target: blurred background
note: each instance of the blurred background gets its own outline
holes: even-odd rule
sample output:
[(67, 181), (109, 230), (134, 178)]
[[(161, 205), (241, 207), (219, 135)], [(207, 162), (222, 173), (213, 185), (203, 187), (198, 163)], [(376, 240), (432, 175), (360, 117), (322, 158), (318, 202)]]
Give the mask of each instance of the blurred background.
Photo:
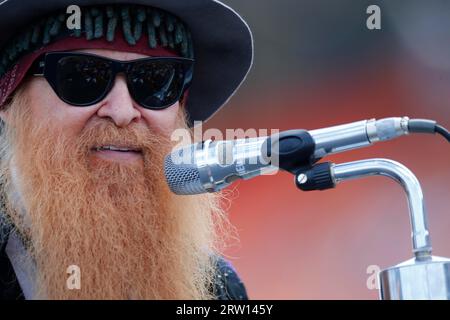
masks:
[[(253, 31), (255, 40), (255, 62), (249, 77), (238, 93), (204, 128), (281, 129), (312, 129), (366, 119), (399, 116), (434, 119), (450, 129), (450, 1), (278, 0), (222, 0), (242, 15)], [(340, 184), (337, 189), (305, 193), (296, 189), (291, 174), (280, 173), (275, 176), (264, 176), (236, 183), (229, 191), (232, 200), (229, 210), (230, 219), (239, 232), (240, 240), (231, 242), (226, 253), (242, 277), (251, 299), (378, 299), (378, 291), (367, 289), (368, 266), (390, 267), (412, 257), (407, 202), (401, 187), (387, 178), (376, 177)], [(448, 185), (450, 178), (450, 147), (441, 136), (415, 135), (327, 158), (336, 163), (379, 157), (400, 161), (415, 173), (422, 185), (427, 205), (434, 255), (450, 257), (450, 189)], [(381, 8), (381, 30), (367, 30), (367, 7), (374, 4)]]

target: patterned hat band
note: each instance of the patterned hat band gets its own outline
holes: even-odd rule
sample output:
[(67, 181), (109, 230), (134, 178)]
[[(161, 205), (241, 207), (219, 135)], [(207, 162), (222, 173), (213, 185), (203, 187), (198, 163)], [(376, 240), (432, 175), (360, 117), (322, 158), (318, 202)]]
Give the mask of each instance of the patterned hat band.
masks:
[(98, 7), (81, 7), (81, 29), (69, 30), (66, 25), (67, 14), (63, 11), (44, 18), (29, 27), (24, 31), (13, 38), (0, 52), (0, 78), (4, 75), (20, 58), (29, 53), (39, 50), (53, 42), (66, 37), (83, 38), (87, 40), (103, 39), (111, 43), (115, 41), (118, 31), (130, 46), (135, 46), (145, 36), (149, 49), (155, 49), (159, 47), (166, 48), (176, 52), (183, 57), (190, 58), (194, 57), (192, 38), (187, 26), (180, 19), (165, 11), (147, 6), (118, 4)]

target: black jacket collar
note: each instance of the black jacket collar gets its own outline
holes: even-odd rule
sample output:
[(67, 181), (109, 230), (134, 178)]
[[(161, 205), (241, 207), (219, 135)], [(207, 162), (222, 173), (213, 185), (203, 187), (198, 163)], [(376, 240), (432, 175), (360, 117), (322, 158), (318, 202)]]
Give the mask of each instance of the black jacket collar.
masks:
[(0, 300), (24, 300), (24, 296), (19, 284), (12, 266), (8, 257), (5, 251), (6, 246), (7, 242), (5, 241), (0, 248)]

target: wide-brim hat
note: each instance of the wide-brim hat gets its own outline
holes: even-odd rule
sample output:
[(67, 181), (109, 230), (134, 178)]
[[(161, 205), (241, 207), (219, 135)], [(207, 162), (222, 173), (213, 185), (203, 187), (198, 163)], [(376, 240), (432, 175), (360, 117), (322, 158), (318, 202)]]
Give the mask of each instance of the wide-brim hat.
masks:
[(37, 1), (33, 0), (0, 0), (0, 51), (14, 35), (16, 31), (22, 30), (39, 18), (72, 5), (87, 6), (113, 4), (131, 4), (144, 5), (159, 8), (169, 12), (178, 17), (188, 26), (192, 35), (196, 65), (187, 103), (188, 120), (190, 127), (196, 121), (206, 121), (224, 105), (233, 95), (245, 79), (251, 67), (253, 60), (253, 40), (251, 32), (247, 24), (240, 15), (228, 6), (216, 0), (59, 0)]

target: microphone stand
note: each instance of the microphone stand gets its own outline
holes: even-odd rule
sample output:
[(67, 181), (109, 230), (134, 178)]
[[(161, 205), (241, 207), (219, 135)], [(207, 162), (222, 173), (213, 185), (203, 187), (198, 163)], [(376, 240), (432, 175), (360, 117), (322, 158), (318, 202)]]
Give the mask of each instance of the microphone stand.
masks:
[(402, 164), (388, 159), (371, 159), (340, 164), (322, 163), (314, 165), (310, 169), (305, 171), (301, 170), (296, 173), (296, 186), (304, 191), (321, 190), (332, 188), (344, 181), (378, 175), (389, 177), (401, 185), (407, 196), (409, 208), (409, 213), (412, 232), (413, 258), (397, 265), (383, 270), (379, 273), (380, 289), (380, 298), (384, 300), (438, 299), (450, 300), (450, 259), (432, 256), (432, 249), (428, 227), (426, 210), (421, 186), (414, 174)]

